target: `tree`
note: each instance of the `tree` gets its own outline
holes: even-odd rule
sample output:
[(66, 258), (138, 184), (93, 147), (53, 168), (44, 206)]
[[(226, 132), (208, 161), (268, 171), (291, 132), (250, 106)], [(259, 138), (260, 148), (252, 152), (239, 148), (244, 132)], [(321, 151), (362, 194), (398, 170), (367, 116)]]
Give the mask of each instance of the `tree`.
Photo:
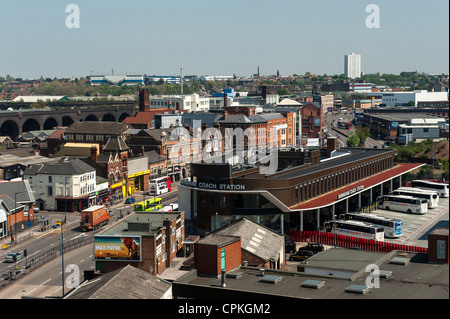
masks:
[(360, 142), (360, 140), (357, 134), (355, 133), (351, 134), (347, 140), (347, 146), (350, 147), (355, 147), (359, 146)]
[(360, 126), (356, 127), (356, 132), (355, 132), (357, 136), (358, 136), (360, 140), (360, 144), (363, 145), (368, 136), (370, 136), (370, 131), (368, 127), (365, 127)]

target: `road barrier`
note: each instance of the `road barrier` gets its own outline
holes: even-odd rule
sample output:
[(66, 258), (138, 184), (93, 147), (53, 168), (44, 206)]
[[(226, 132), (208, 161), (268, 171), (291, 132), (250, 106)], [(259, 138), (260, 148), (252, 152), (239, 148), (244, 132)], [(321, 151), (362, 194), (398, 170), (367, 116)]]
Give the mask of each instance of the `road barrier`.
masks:
[[(12, 270), (8, 273), (2, 274), (3, 280), (0, 279), (0, 290), (12, 283), (34, 270), (46, 264), (60, 256), (61, 256), (61, 247), (57, 248), (54, 248), (50, 249), (36, 257), (31, 258), (27, 256), (26, 262), (26, 266)], [(64, 254), (72, 250), (88, 244), (93, 243), (94, 238), (95, 237), (91, 236), (87, 238), (80, 238), (64, 242)]]
[(366, 239), (359, 238), (348, 236), (317, 231), (306, 231), (292, 230), (290, 233), (291, 238), (296, 242), (316, 242), (328, 245), (346, 248), (351, 248), (377, 252), (390, 252), (394, 250), (408, 251), (413, 252), (428, 253), (428, 248), (414, 246)]

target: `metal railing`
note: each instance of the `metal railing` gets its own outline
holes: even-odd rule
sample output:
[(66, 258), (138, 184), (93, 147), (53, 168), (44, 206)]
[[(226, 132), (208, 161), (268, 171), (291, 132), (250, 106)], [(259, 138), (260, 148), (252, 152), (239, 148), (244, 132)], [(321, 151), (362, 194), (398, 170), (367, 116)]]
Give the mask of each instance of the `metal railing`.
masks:
[[(16, 267), (15, 269), (11, 270), (7, 273), (2, 274), (3, 279), (4, 280), (0, 279), (0, 290), (19, 279), (33, 271), (55, 259), (61, 255), (61, 247), (55, 247), (44, 252), (37, 257), (29, 258), (31, 257), (23, 257), (26, 261), (26, 265), (21, 268)], [(64, 242), (64, 254), (72, 250), (83, 246), (88, 244), (93, 243), (95, 237), (91, 236), (87, 238), (80, 238)]]

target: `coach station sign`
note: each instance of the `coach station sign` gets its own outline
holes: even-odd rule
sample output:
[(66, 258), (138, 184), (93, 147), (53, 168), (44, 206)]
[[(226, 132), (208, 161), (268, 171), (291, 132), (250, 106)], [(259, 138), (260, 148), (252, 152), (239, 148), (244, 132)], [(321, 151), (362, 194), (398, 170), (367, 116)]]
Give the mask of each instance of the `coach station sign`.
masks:
[(218, 190), (245, 190), (245, 185), (237, 184), (221, 184), (209, 183), (199, 182), (198, 185), (199, 188), (213, 189)]
[(338, 195), (337, 198), (338, 200), (351, 195), (355, 193), (364, 189), (364, 186), (362, 185), (357, 187), (356, 187)]

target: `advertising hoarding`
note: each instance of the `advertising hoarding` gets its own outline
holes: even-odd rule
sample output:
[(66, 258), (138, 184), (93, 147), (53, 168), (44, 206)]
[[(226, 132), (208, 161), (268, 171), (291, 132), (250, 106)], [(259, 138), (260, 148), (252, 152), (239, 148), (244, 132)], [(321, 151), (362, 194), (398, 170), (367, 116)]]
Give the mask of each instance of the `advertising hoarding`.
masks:
[(99, 235), (95, 235), (94, 238), (94, 259), (98, 261), (102, 260), (107, 261), (142, 261), (142, 256), (141, 254), (142, 250), (142, 243), (141, 236), (117, 236)]

